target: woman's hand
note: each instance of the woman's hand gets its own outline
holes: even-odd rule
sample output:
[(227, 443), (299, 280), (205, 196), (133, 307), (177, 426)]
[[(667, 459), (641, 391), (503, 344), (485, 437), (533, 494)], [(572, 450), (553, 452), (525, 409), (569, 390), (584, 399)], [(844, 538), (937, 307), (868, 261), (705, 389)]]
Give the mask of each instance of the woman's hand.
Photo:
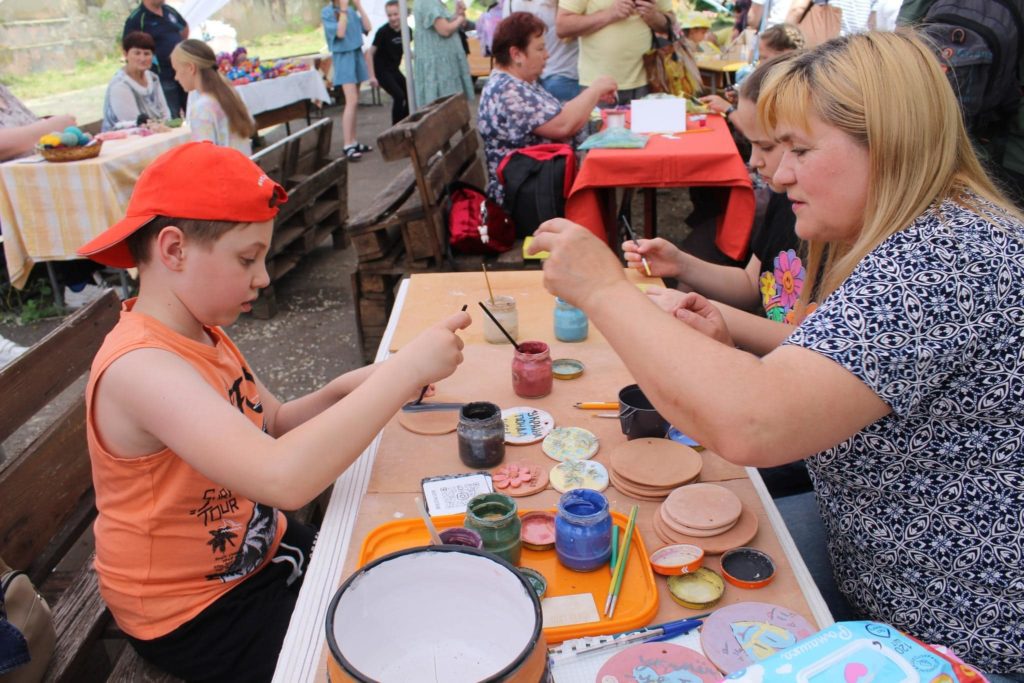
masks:
[(617, 83), (611, 76), (603, 75), (594, 79), (589, 88), (598, 94), (598, 101), (607, 102), (612, 102), (616, 101)]
[(681, 261), (683, 257), (682, 252), (671, 243), (661, 237), (653, 239), (641, 239), (636, 242), (629, 240), (622, 244), (622, 250), (628, 266), (638, 270), (644, 270), (642, 259), (646, 258), (652, 277), (668, 277), (679, 278), (682, 273)]
[(727, 100), (717, 95), (707, 95), (699, 98), (699, 101), (705, 105), (714, 113), (723, 114), (732, 106)]
[(713, 339), (731, 347), (735, 345), (721, 312), (706, 298), (693, 292), (683, 293), (679, 302), (679, 306), (675, 311), (675, 317), (684, 322), (697, 331)]
[(576, 306), (586, 310), (588, 302), (600, 297), (605, 289), (625, 281), (621, 265), (610, 248), (585, 228), (561, 217), (544, 222), (535, 232), (529, 251), (533, 254), (542, 251), (547, 251), (551, 254), (544, 264), (544, 284), (548, 291)]
[(667, 313), (674, 316), (677, 310), (681, 307), (684, 295), (681, 291), (652, 285), (648, 285), (645, 289), (645, 294), (661, 309)]

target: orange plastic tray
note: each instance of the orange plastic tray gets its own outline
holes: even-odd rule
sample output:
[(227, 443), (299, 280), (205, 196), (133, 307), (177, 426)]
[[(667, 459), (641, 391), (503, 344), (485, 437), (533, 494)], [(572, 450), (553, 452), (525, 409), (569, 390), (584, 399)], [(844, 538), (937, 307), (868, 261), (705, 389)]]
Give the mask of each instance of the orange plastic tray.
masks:
[[(658, 612), (658, 593), (646, 550), (640, 534), (635, 531), (614, 617), (610, 620), (602, 615), (611, 580), (610, 570), (603, 568), (590, 572), (575, 572), (561, 565), (558, 561), (555, 550), (534, 551), (523, 547), (520, 565), (535, 569), (542, 573), (549, 582), (545, 597), (592, 593), (601, 621), (546, 628), (543, 633), (549, 645), (574, 638), (615, 633), (647, 626)], [(382, 524), (367, 534), (363, 541), (359, 557), (359, 566), (364, 565), (387, 554), (408, 548), (430, 544), (430, 537), (422, 520), (411, 518)], [(461, 526), (464, 520), (463, 514), (433, 517), (434, 525), (439, 529)], [(612, 510), (613, 523), (620, 527), (620, 536), (628, 524), (628, 517)], [(530, 510), (519, 510), (520, 517)]]

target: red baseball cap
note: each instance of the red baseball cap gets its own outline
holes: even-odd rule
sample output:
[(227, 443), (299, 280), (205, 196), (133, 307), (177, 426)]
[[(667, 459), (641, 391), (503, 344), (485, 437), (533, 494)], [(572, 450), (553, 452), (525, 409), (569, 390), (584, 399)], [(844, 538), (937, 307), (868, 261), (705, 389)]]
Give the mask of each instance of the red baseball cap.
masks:
[(238, 150), (204, 141), (186, 143), (164, 153), (142, 172), (134, 188), (123, 219), (77, 250), (79, 255), (112, 267), (127, 268), (136, 265), (125, 240), (136, 231), (159, 216), (187, 219), (249, 223), (271, 220), (277, 213), (279, 205), (287, 202), (287, 194), (283, 187), (269, 178), (259, 166)]

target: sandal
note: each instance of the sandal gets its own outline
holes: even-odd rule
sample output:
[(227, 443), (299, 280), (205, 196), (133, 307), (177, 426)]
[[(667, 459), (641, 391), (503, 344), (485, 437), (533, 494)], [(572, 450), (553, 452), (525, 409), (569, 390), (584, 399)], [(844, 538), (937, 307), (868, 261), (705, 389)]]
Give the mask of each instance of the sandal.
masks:
[(357, 161), (361, 159), (362, 155), (360, 152), (358, 143), (350, 145), (344, 147), (343, 151), (347, 159), (351, 161)]
[(357, 142), (353, 144), (360, 153), (367, 153), (373, 151), (373, 147)]

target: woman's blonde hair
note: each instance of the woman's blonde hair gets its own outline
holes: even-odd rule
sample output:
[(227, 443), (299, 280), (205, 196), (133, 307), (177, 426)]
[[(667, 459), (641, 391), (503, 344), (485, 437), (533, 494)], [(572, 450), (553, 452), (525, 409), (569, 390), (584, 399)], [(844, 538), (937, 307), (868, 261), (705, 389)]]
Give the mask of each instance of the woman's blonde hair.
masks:
[(830, 40), (774, 69), (758, 101), (758, 115), (765, 130), (778, 130), (780, 123), (809, 130), (811, 116), (842, 131), (868, 149), (870, 174), (862, 230), (853, 244), (809, 242), (807, 275), (800, 302), (805, 306), (812, 294), (819, 301), (838, 288), (863, 258), (889, 236), (905, 228), (934, 205), (948, 198), (969, 207), (974, 205), (968, 191), (1002, 206), (1008, 215), (1023, 218), (989, 178), (980, 163), (967, 136), (958, 103), (933, 51), (911, 31), (902, 29), (896, 32), (870, 32)]
[(219, 71), (217, 67), (216, 57), (213, 51), (207, 44), (195, 39), (186, 39), (176, 45), (173, 51), (181, 61), (195, 65), (199, 79), (199, 90), (214, 97), (221, 107), (228, 119), (230, 129), (239, 136), (248, 138), (255, 134), (256, 130), (255, 124), (246, 106), (235, 90)]

